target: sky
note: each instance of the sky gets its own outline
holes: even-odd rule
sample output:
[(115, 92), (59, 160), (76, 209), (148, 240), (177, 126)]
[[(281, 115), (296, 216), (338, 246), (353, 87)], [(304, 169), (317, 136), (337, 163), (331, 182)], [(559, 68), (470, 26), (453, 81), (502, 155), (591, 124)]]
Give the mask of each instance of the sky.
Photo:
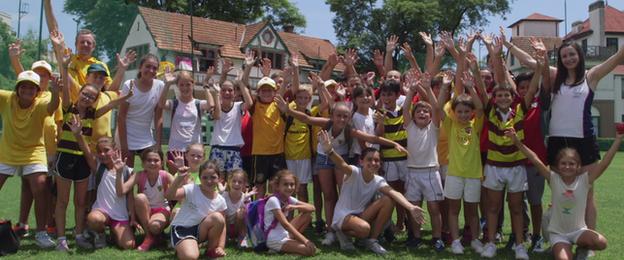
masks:
[[(489, 25), (481, 29), (485, 32), (491, 32), (498, 33), (498, 26), (506, 27), (516, 21), (526, 17), (535, 12), (554, 17), (564, 19), (564, 0), (511, 0), (511, 12), (503, 16), (488, 16)], [(306, 18), (307, 22), (307, 27), (303, 29), (303, 34), (330, 40), (333, 44), (337, 43), (332, 22), (333, 15), (324, 0), (294, 0), (290, 1), (297, 6)], [(74, 37), (76, 30), (76, 23), (73, 16), (63, 12), (63, 6), (64, 0), (52, 0), (53, 8), (61, 29), (69, 46), (74, 46)], [(568, 31), (573, 21), (582, 21), (588, 18), (588, 6), (595, 0), (567, 0), (567, 25)], [(21, 33), (23, 36), (28, 29), (38, 32), (41, 0), (21, 0), (29, 5), (28, 12), (21, 20)], [(12, 17), (11, 27), (16, 31), (17, 27), (18, 0), (0, 0), (0, 11), (7, 13)], [(624, 10), (624, 1), (611, 0), (606, 3), (620, 10)], [(44, 19), (43, 32), (43, 38), (47, 38), (48, 34)], [(559, 31), (563, 35), (565, 31), (563, 21)], [(511, 35), (508, 28), (507, 35)], [(301, 27), (296, 29), (301, 32)]]

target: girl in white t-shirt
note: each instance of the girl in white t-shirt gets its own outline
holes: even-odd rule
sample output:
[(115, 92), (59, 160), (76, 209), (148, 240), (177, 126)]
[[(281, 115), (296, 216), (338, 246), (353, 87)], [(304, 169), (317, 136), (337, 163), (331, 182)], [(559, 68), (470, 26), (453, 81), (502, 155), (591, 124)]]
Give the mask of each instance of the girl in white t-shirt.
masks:
[(222, 194), (226, 202), (227, 208), (225, 212), (228, 231), (228, 237), (231, 239), (236, 239), (237, 244), (242, 248), (248, 248), (246, 237), (247, 231), (245, 222), (246, 214), (246, 205), (249, 198), (255, 194), (255, 189), (250, 192), (246, 192), (247, 183), (248, 177), (244, 170), (240, 169), (236, 169), (229, 174), (227, 182), (227, 189)]
[(171, 175), (162, 169), (162, 160), (161, 153), (154, 148), (146, 148), (140, 155), (142, 163), (143, 171), (131, 175), (128, 180), (123, 182), (119, 181), (118, 187), (124, 193), (129, 192), (135, 185), (138, 186), (138, 192), (135, 196), (135, 214), (139, 223), (145, 232), (145, 239), (137, 249), (141, 251), (148, 251), (152, 245), (157, 243), (163, 230), (168, 226), (170, 218), (170, 209), (168, 203), (164, 195), (173, 179)]
[[(336, 171), (345, 174), (342, 176), (343, 182), (333, 216), (332, 227), (336, 232), (342, 250), (351, 250), (355, 249), (348, 236), (364, 239), (367, 248), (378, 254), (387, 254), (386, 250), (379, 244), (377, 239), (383, 230), (385, 225), (391, 217), (395, 202), (409, 211), (415, 223), (424, 224), (423, 211), (420, 207), (410, 204), (402, 194), (392, 189), (378, 173), (381, 166), (381, 160), (379, 151), (373, 148), (366, 148), (362, 150), (360, 162), (361, 168), (349, 165), (335, 151), (330, 140), (330, 134), (323, 129), (319, 134), (319, 142), (322, 146), (322, 150), (329, 156), (336, 166)], [(385, 196), (373, 201), (374, 197), (379, 192)]]
[(199, 258), (199, 244), (207, 240), (206, 255), (210, 258), (216, 258), (226, 256), (224, 249), (225, 243), (225, 219), (226, 201), (216, 190), (220, 178), (218, 166), (214, 161), (206, 161), (199, 167), (200, 177), (200, 184), (190, 183), (186, 185), (186, 177), (189, 173), (189, 167), (183, 166), (178, 169), (178, 173), (165, 197), (169, 200), (183, 201), (180, 210), (175, 216), (171, 224), (171, 242), (179, 259), (195, 259)]
[[(158, 103), (158, 108), (172, 112), (171, 119), (171, 128), (168, 146), (167, 159), (173, 160), (173, 151), (181, 151), (185, 152), (188, 145), (198, 143), (202, 143), (202, 128), (201, 130), (202, 115), (208, 112), (212, 112), (214, 105), (214, 96), (217, 95), (215, 88), (208, 88), (208, 84), (204, 85), (206, 100), (198, 100), (194, 98), (194, 88), (195, 82), (192, 75), (186, 71), (179, 71), (176, 77), (171, 73), (167, 71), (164, 75), (165, 84)], [(172, 100), (167, 98), (170, 88), (173, 83), (177, 85), (178, 91), (177, 96)], [(215, 110), (213, 117), (218, 117), (219, 111)]]
[[(373, 116), (374, 111), (370, 108), (374, 105), (374, 97), (372, 89), (367, 87), (357, 86), (352, 90), (352, 98), (354, 106), (354, 112), (352, 116), (352, 123), (354, 128), (371, 135), (375, 135), (375, 126)], [(351, 145), (350, 157), (349, 161), (354, 164), (357, 164), (362, 149), (368, 147), (373, 147), (378, 148), (378, 145), (371, 145), (362, 140), (359, 139)]]
[(578, 152), (572, 148), (564, 148), (555, 156), (555, 162), (550, 169), (542, 163), (538, 156), (521, 142), (517, 137), (514, 129), (508, 129), (505, 134), (513, 139), (515, 144), (535, 166), (540, 174), (548, 181), (551, 189), (551, 214), (548, 229), (550, 242), (555, 259), (573, 259), (572, 246), (577, 244), (576, 259), (586, 259), (590, 250), (604, 250), (607, 246), (607, 239), (601, 234), (588, 228), (585, 217), (587, 204), (587, 198), (595, 180), (601, 176), (610, 164), (620, 146), (624, 133), (618, 131), (611, 147), (604, 156), (603, 160), (597, 163), (596, 167), (591, 168), (587, 171), (582, 171), (582, 161)]
[[(159, 60), (154, 54), (147, 54), (140, 60), (139, 71), (136, 79), (132, 79), (128, 80), (124, 83), (121, 91), (122, 95), (126, 95), (133, 86), (134, 95), (129, 99), (120, 105), (118, 115), (118, 125), (116, 135), (120, 144), (123, 157), (127, 159), (127, 163), (129, 167), (134, 167), (134, 156), (140, 154), (143, 149), (153, 146), (160, 148), (160, 143), (162, 127), (162, 111), (156, 112), (156, 108), (165, 83), (155, 78), (159, 65)], [(155, 134), (152, 130), (152, 122), (154, 122)]]
[[(268, 230), (266, 243), (268, 248), (275, 251), (306, 256), (312, 256), (316, 253), (316, 248), (313, 242), (305, 237), (302, 233), (311, 222), (311, 214), (315, 210), (313, 205), (299, 201), (292, 196), (296, 191), (299, 186), (297, 177), (290, 170), (279, 170), (273, 179), (272, 183), (275, 194), (270, 197), (266, 202), (264, 209), (264, 225)], [(293, 210), (299, 211), (300, 215), (289, 221), (286, 216)]]

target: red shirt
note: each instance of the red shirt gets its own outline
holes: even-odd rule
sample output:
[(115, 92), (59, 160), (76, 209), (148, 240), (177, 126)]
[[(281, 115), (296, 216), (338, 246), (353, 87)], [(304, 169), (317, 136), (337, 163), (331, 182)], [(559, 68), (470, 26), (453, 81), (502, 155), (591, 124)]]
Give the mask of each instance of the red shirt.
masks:
[(242, 157), (249, 156), (251, 156), (253, 135), (253, 127), (250, 113), (247, 110), (242, 117), (241, 126), (241, 131), (243, 139), (245, 144), (242, 147), (240, 152)]
[[(545, 146), (544, 140), (544, 136), (542, 133), (540, 117), (542, 112), (538, 101), (534, 100), (534, 101), (528, 109), (524, 122), (524, 133), (525, 137), (523, 143), (530, 149), (537, 154), (541, 161), (546, 164), (548, 163), (547, 156), (547, 150)], [(527, 161), (527, 165), (532, 165), (528, 159)]]

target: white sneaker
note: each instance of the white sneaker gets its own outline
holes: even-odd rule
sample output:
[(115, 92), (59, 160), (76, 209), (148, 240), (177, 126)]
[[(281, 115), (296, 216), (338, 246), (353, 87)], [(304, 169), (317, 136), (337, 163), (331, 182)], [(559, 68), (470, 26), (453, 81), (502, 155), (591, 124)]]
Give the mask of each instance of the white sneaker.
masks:
[(106, 237), (105, 233), (99, 234), (96, 233), (94, 237), (94, 246), (97, 250), (98, 249), (106, 247), (107, 244)]
[(348, 251), (352, 251), (356, 250), (356, 249), (352, 242), (350, 238), (340, 230), (338, 230), (335, 232), (336, 238), (337, 238), (340, 245), (341, 250)]
[(93, 244), (83, 235), (76, 235), (75, 239), (76, 243), (77, 246), (84, 249), (93, 249)]
[(58, 241), (58, 245), (56, 246), (56, 250), (61, 252), (65, 252), (69, 251), (69, 249), (68, 244), (66, 239), (61, 239)]
[(523, 244), (518, 244), (520, 245), (514, 245), (515, 257), (517, 259), (521, 259), (528, 260), (529, 258), (527, 251)]
[(454, 239), (451, 245), (451, 250), (453, 254), (463, 254), (464, 248), (462, 244), (461, 243), (460, 239), (456, 239), (455, 241)]
[(388, 253), (389, 252), (385, 249), (379, 244), (377, 239), (367, 239), (365, 240), (366, 248), (367, 248), (377, 254), (384, 255)]
[(484, 246), (482, 242), (480, 240), (476, 239), (475, 239), (471, 241), (471, 246), (474, 250), (475, 252), (479, 254), (482, 253), (484, 248), (482, 247)]
[(481, 252), (481, 257), (488, 258), (493, 258), (496, 254), (496, 246), (494, 243), (490, 242), (488, 242), (484, 247), (482, 253)]
[(335, 242), (336, 238), (335, 233), (333, 232), (327, 232), (324, 238), (321, 242), (322, 245), (329, 246)]
[(50, 248), (55, 246), (56, 245), (55, 243), (50, 237), (47, 233), (46, 231), (38, 231), (35, 236), (35, 240), (37, 245), (41, 248)]

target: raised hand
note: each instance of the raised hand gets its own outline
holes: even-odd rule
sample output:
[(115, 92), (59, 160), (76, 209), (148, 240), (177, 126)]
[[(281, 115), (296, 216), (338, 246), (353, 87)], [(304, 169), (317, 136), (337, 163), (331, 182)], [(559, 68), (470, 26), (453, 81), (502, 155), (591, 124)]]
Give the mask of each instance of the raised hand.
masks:
[(485, 34), (481, 35), (481, 39), (483, 43), (487, 46), (488, 45), (492, 45), (493, 41), (493, 39), (494, 35), (490, 33), (491, 34)]
[(504, 44), (505, 43), (509, 43), (505, 34), (505, 29), (501, 26), (499, 26), (500, 36), (500, 37)]
[(81, 122), (79, 116), (74, 114), (71, 119), (68, 123), (72, 133), (74, 133), (75, 135), (79, 135), (82, 134), (82, 127)]
[(442, 75), (442, 85), (446, 86), (450, 85), (453, 79), (453, 75), (452, 75), (451, 71), (444, 71)]
[(164, 82), (165, 84), (170, 85), (174, 84), (177, 78), (176, 77), (171, 70), (170, 67), (166, 67), (165, 70), (164, 77), (163, 75)]
[(269, 76), (271, 71), (272, 66), (272, 62), (270, 59), (266, 58), (263, 58), (260, 60), (261, 66), (260, 70), (264, 77), (265, 76)]
[(375, 65), (375, 66), (379, 67), (383, 67), (384, 65), (384, 57), (380, 50), (376, 49), (373, 52), (373, 61)]
[(294, 52), (291, 56), (289, 63), (292, 67), (297, 68), (299, 67), (299, 56), (298, 52)]
[(454, 42), (452, 35), (448, 32), (446, 31), (442, 31), (440, 34), (440, 41), (447, 49), (450, 48), (454, 48), (455, 43)]
[(400, 47), (402, 51), (403, 51), (405, 56), (409, 58), (413, 58), (414, 57), (411, 46), (406, 42), (404, 42)]
[(374, 71), (371, 71), (367, 72), (365, 77), (365, 81), (368, 86), (373, 86), (376, 75)]
[(426, 72), (422, 74), (420, 81), (423, 87), (427, 88), (431, 88), (432, 75), (428, 72)]
[(328, 153), (333, 149), (331, 137), (329, 133), (325, 130), (321, 130), (318, 134), (318, 138), (319, 142), (322, 146), (324, 152)]
[(276, 103), (280, 111), (286, 112), (289, 109), (288, 104), (281, 95), (275, 95), (274, 100)]
[(442, 42), (441, 44), (437, 44), (434, 51), (435, 53), (435, 57), (439, 57), (443, 56), (446, 52), (446, 49), (444, 44)]
[(494, 37), (494, 43), (492, 46), (492, 50), (495, 55), (500, 55), (502, 52), (504, 41), (505, 40), (501, 37)]
[(399, 37), (395, 35), (391, 35), (388, 39), (387, 37), (386, 48), (386, 53), (390, 53), (395, 50), (396, 47), (399, 39)]
[(468, 89), (470, 89), (474, 88), (474, 84), (475, 85), (473, 76), (467, 71), (465, 71), (462, 76), (461, 79), (464, 86)]
[(308, 75), (308, 79), (310, 80), (311, 84), (314, 84), (319, 85), (324, 84), (324, 82), (320, 77), (319, 75), (314, 72), (310, 72)]
[(188, 176), (190, 172), (190, 168), (186, 166), (181, 166), (183, 167), (178, 168), (178, 176), (183, 177), (184, 177)]
[(471, 52), (466, 54), (466, 58), (472, 70), (476, 70), (478, 67), (477, 59), (475, 55)]
[(50, 91), (57, 93), (60, 93), (63, 89), (63, 81), (61, 77), (59, 76), (51, 78), (51, 87)]
[(544, 56), (546, 56), (547, 50), (544, 43), (543, 42), (540, 38), (532, 37), (531, 36), (529, 40), (532, 47), (535, 51), (535, 52), (540, 54)]
[(126, 53), (122, 59), (119, 54), (119, 53), (116, 54), (118, 65), (119, 66), (124, 69), (126, 69), (130, 66), (129, 65), (136, 61), (137, 55), (136, 51), (132, 50), (131, 50), (127, 52)]
[(55, 31), (50, 32), (50, 39), (53, 44), (59, 46), (63, 44), (64, 42), (64, 37), (62, 33), (58, 31), (55, 30)]
[(230, 71), (234, 69), (233, 64), (233, 62), (229, 59), (225, 58), (221, 58), (221, 66), (222, 64), (221, 70), (221, 74), (223, 75), (227, 75)]
[(357, 50), (353, 49), (347, 49), (344, 56), (343, 57), (343, 61), (342, 61), (345, 65), (346, 66), (353, 66), (359, 59), (357, 52)]
[(421, 38), (426, 45), (433, 45), (433, 41), (430, 34), (429, 34), (425, 32), (419, 32), (419, 34)]
[(25, 50), (21, 48), (21, 42), (22, 41), (18, 40), (16, 42), (9, 44), (9, 48), (8, 49), (10, 58), (11, 57), (19, 57), (24, 51)]
[(257, 59), (255, 55), (255, 51), (251, 50), (247, 50), (245, 53), (245, 58), (244, 63), (245, 61), (245, 66), (252, 66), (256, 63)]
[(122, 154), (120, 150), (115, 150), (113, 153), (108, 155), (109, 159), (113, 162), (113, 167), (118, 174), (122, 173), (122, 171), (126, 165), (126, 159), (125, 157), (122, 161)]
[(327, 63), (334, 66), (339, 63), (338, 55), (335, 53), (331, 53), (333, 54), (330, 54), (328, 58)]
[(203, 85), (209, 85), (210, 81), (211, 80), (213, 75), (214, 75), (216, 70), (214, 66), (209, 66), (206, 71), (206, 75), (203, 80)]

